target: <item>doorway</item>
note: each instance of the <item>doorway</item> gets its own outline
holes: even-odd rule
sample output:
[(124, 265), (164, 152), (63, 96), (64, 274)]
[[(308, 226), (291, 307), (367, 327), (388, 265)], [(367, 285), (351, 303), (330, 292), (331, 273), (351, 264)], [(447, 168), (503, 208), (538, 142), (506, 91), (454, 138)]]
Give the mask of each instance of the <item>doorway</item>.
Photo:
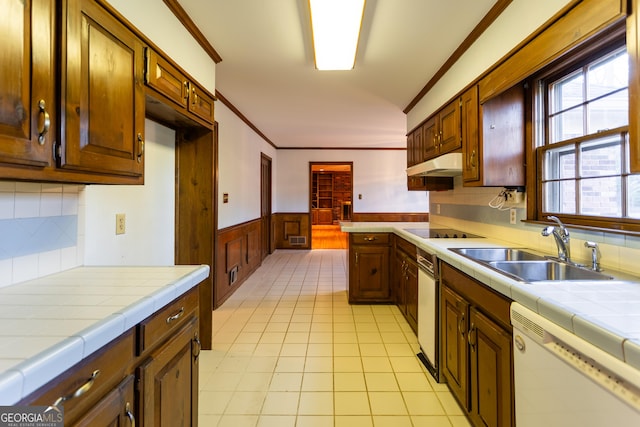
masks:
[(263, 153), (261, 153), (261, 237), (261, 260), (263, 260), (272, 252), (271, 247), (271, 225), (272, 203), (272, 159)]
[(353, 162), (310, 162), (309, 170), (310, 176), (310, 199), (309, 203), (311, 219), (311, 249), (347, 249), (347, 233), (343, 233), (340, 229), (340, 221), (350, 221), (352, 216), (353, 186)]

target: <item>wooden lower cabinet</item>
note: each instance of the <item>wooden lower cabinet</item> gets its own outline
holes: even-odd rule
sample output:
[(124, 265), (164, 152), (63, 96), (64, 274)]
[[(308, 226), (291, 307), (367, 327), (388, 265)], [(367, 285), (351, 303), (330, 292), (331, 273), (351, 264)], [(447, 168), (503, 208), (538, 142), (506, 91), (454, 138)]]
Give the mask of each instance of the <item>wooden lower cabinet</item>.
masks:
[(164, 427), (185, 426), (198, 426), (198, 359), (201, 347), (198, 337), (198, 289), (196, 288), (173, 301), (90, 356), (17, 403), (21, 405), (51, 405), (55, 403), (64, 405), (64, 426), (84, 427), (121, 426), (160, 426)]
[(129, 375), (114, 389), (104, 397), (94, 406), (88, 411), (76, 422), (70, 425), (74, 427), (117, 427), (136, 426), (134, 392), (135, 376)]
[(443, 357), (442, 369), (450, 389), (464, 408), (469, 408), (468, 377), (468, 349), (466, 337), (469, 304), (465, 299), (446, 287), (442, 287), (441, 310), (441, 342)]
[(512, 421), (512, 390), (511, 383), (512, 361), (512, 335), (475, 308), (471, 308), (469, 317), (470, 325), (469, 331), (470, 363), (470, 372), (471, 406), (470, 417), (475, 425), (484, 426), (510, 426)]
[(416, 246), (408, 242), (401, 238), (396, 236), (395, 239), (392, 274), (393, 278), (392, 281), (394, 292), (394, 297), (396, 304), (415, 333), (417, 334), (418, 302), (418, 266), (415, 259), (416, 255)]
[(348, 270), (349, 284), (349, 303), (370, 303), (377, 302), (392, 303), (393, 301), (389, 279), (390, 253), (390, 235), (386, 233), (349, 233), (349, 266)]
[(512, 330), (509, 323), (509, 310), (510, 300), (498, 294), (479, 282), (445, 263), (441, 263), (442, 294), (441, 301), (441, 355), (443, 374), (452, 392), (460, 404), (466, 411), (474, 426), (505, 427), (514, 425)]
[(198, 362), (199, 348), (193, 348), (197, 340), (197, 318), (193, 318), (178, 334), (152, 353), (149, 359), (138, 368), (138, 375), (141, 386), (140, 394), (142, 403), (141, 420), (144, 426), (170, 427), (175, 426), (197, 426), (198, 416)]

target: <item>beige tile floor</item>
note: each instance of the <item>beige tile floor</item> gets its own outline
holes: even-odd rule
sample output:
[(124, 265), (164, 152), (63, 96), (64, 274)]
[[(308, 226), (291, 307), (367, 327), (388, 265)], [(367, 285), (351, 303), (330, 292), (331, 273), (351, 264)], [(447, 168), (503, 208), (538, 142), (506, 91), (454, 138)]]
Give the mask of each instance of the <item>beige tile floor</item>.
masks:
[(417, 339), (397, 307), (385, 305), (348, 305), (346, 290), (346, 250), (319, 250), (307, 251), (279, 250), (268, 257), (260, 268), (214, 314), (213, 350), (201, 353), (199, 418), (200, 426), (266, 427), (311, 426), (394, 426), (470, 426), (445, 385), (436, 383), (417, 359)]

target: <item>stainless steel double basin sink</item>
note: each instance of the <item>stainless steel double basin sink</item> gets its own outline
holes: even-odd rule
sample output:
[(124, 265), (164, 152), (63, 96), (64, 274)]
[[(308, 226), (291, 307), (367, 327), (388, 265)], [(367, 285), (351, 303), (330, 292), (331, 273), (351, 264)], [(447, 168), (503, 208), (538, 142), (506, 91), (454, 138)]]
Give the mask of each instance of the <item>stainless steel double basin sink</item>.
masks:
[(613, 280), (611, 276), (580, 266), (538, 255), (522, 249), (512, 248), (451, 248), (450, 250), (468, 258), (516, 280), (529, 283), (545, 281), (576, 281)]

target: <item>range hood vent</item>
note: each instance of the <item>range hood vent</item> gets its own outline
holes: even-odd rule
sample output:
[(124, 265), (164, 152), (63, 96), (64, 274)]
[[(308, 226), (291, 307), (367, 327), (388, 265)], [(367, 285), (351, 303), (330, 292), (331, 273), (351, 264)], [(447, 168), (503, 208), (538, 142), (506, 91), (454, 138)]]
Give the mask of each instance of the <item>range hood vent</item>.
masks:
[(462, 153), (449, 153), (410, 167), (406, 170), (408, 176), (456, 176), (462, 174), (462, 167), (463, 163), (462, 158)]

